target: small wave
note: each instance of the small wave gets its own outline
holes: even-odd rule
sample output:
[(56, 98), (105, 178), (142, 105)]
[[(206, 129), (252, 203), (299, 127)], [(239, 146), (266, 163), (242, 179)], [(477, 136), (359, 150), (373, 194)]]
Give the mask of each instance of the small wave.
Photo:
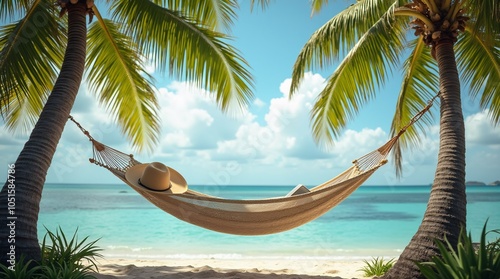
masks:
[[(309, 261), (320, 260), (343, 261), (347, 261), (368, 260), (372, 258), (372, 256), (366, 255), (356, 255), (334, 256), (313, 256), (281, 255), (268, 256), (264, 255), (246, 255), (235, 253), (231, 253), (223, 254), (225, 253), (213, 254), (173, 254), (169, 255), (159, 254), (153, 254), (149, 253), (145, 254), (137, 253), (103, 253), (105, 257), (114, 258), (139, 259), (162, 260), (187, 260), (191, 259), (196, 260), (265, 260), (300, 260)], [(385, 258), (393, 258), (393, 256), (382, 256)]]
[(119, 250), (130, 251), (137, 252), (146, 251), (150, 251), (154, 249), (151, 247), (140, 247), (134, 248), (127, 246), (118, 246), (110, 245), (105, 247), (110, 250)]

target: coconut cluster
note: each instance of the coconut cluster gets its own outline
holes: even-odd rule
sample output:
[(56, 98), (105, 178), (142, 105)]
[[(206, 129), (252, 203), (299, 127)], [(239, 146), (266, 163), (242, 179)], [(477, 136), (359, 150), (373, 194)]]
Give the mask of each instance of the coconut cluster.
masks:
[(85, 1), (85, 2), (87, 6), (87, 12), (89, 15), (89, 23), (92, 21), (94, 13), (92, 9), (92, 8), (94, 5), (94, 0), (58, 0), (57, 2), (61, 8), (60, 14), (61, 18), (67, 11), (67, 6), (69, 3), (74, 4), (78, 3), (80, 1)]
[(424, 21), (418, 17), (411, 22), (416, 36), (423, 36), (424, 42), (430, 46), (444, 36), (451, 38), (456, 42), (459, 31), (463, 32), (465, 30), (466, 22), (469, 18), (463, 15), (466, 11), (461, 8), (459, 4), (451, 5), (437, 9), (434, 9), (428, 5), (429, 1), (415, 0), (413, 2), (405, 5), (405, 7), (409, 8), (423, 15), (431, 21)]

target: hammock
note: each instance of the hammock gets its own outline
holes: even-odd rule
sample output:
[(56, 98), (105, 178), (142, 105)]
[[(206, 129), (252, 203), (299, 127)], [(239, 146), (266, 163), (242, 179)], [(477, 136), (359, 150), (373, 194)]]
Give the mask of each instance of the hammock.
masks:
[[(281, 232), (295, 228), (315, 219), (325, 213), (345, 199), (373, 174), (376, 170), (387, 162), (386, 157), (401, 135), (427, 111), (429, 110), (437, 94), (423, 110), (416, 114), (406, 126), (401, 129), (399, 133), (379, 148), (353, 161), (353, 165), (337, 176), (309, 190), (300, 185), (286, 196), (280, 197), (256, 200), (244, 200), (226, 199), (208, 195), (188, 189), (185, 193), (171, 195), (159, 194), (136, 187), (131, 187), (154, 205), (181, 220), (207, 229), (224, 233), (239, 235), (263, 235)], [(130, 167), (141, 163), (134, 159), (133, 155), (124, 153), (101, 143), (92, 138), (88, 131), (84, 128), (70, 116), (70, 118), (92, 142), (93, 150), (93, 157), (90, 162), (107, 169), (128, 185), (125, 174)]]

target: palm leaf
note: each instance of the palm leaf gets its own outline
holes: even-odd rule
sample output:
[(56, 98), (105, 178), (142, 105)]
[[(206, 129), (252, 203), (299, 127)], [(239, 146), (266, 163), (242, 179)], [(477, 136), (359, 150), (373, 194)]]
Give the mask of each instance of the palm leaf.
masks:
[(20, 95), (16, 98), (11, 98), (6, 115), (6, 125), (11, 132), (18, 132), (22, 134), (28, 134), (32, 129), (34, 124), (36, 123), (50, 92), (48, 91), (38, 91), (38, 89), (33, 87), (33, 84), (29, 84), (29, 92), (36, 92), (39, 94), (34, 94)]
[(137, 47), (125, 34), (121, 33), (118, 25), (110, 20), (102, 19), (96, 8), (94, 7), (98, 21), (90, 26), (89, 32), (87, 64), (91, 70), (87, 73), (91, 90), (98, 96), (101, 104), (105, 104), (110, 112), (114, 114), (123, 131), (137, 148), (141, 150), (146, 147), (151, 149), (158, 142), (159, 127), (157, 115), (158, 104), (150, 80), (150, 76), (145, 73), (142, 63), (143, 59), (139, 54)]
[[(290, 91), (290, 96), (297, 90), (304, 73), (316, 67), (323, 68), (327, 67), (334, 63), (339, 56), (344, 55), (342, 52), (353, 48), (354, 44), (376, 24), (381, 25), (387, 24), (390, 19), (387, 16), (386, 12), (392, 13), (392, 10), (398, 6), (393, 0), (361, 0), (350, 6), (335, 16), (313, 34), (309, 40), (302, 49), (293, 67), (292, 80)], [(386, 29), (382, 33), (388, 33), (390, 29)]]
[[(434, 61), (430, 54), (430, 49), (426, 46), (421, 37), (419, 37), (412, 42), (409, 46), (413, 51), (403, 65), (404, 71), (404, 79), (400, 90), (395, 113), (391, 127), (391, 136), (397, 135), (402, 128), (409, 123), (413, 116), (414, 116), (422, 110), (437, 92), (436, 86), (439, 82), (437, 69)], [(420, 121), (409, 127), (396, 143), (392, 154), (396, 168), (396, 177), (402, 175), (402, 150), (415, 146), (419, 141), (419, 132), (425, 132), (424, 125), (430, 125), (433, 117), (429, 114), (424, 114)]]
[(215, 98), (217, 103), (223, 111), (227, 111), (231, 104), (237, 104), (240, 108), (248, 105), (253, 95), (251, 91), (252, 77), (247, 69), (248, 65), (235, 49), (225, 42), (228, 38), (223, 34), (198, 26), (196, 22), (189, 20), (179, 13), (161, 7), (149, 1), (140, 0), (134, 1), (114, 1), (114, 18), (116, 18), (129, 28), (129, 31), (143, 48), (143, 53), (151, 53), (153, 62), (159, 66), (160, 71), (164, 72), (167, 68), (172, 75), (192, 81), (197, 85), (215, 93)]
[(254, 6), (258, 5), (261, 6), (262, 10), (265, 10), (272, 0), (249, 0), (251, 1), (250, 6), (252, 11), (254, 7)]
[(235, 11), (238, 7), (238, 2), (234, 0), (207, 0), (203, 1), (195, 0), (155, 0), (154, 3), (162, 6), (174, 11), (181, 11), (189, 18), (201, 23), (207, 28), (213, 28), (213, 30), (222, 30), (229, 31), (234, 19), (236, 15)]
[(328, 0), (312, 0), (311, 2), (312, 10), (312, 14), (319, 12), (322, 8), (328, 4)]
[[(23, 0), (1, 0), (0, 3), (0, 18), (12, 18), (12, 17), (24, 12), (29, 9), (30, 3), (33, 1)], [(33, 4), (36, 5), (36, 3)]]
[(484, 40), (483, 34), (475, 32), (470, 32), (473, 27), (467, 29), (456, 43), (458, 67), (462, 78), (469, 87), (471, 96), (474, 98), (480, 97), (480, 106), (484, 109), (489, 108), (489, 113), (494, 123), (498, 124), (500, 120), (500, 40), (496, 39), (491, 42)]
[[(27, 12), (26, 16), (16, 23), (3, 26), (0, 31), (0, 104), (2, 116), (9, 114), (11, 109), (16, 110), (15, 106), (24, 103), (27, 94), (37, 94), (43, 99), (51, 90), (63, 58), (63, 50), (61, 46), (65, 44), (65, 31), (50, 0), (35, 1), (32, 7)], [(15, 129), (17, 120), (13, 119), (9, 121), (9, 127)], [(19, 98), (17, 102), (12, 102), (11, 98)], [(28, 118), (34, 119), (35, 115), (29, 115)], [(8, 108), (11, 103), (14, 107)], [(15, 113), (10, 116), (18, 115)]]
[[(472, 32), (477, 33), (490, 34), (484, 38), (491, 38), (498, 41), (498, 36), (500, 36), (500, 1), (494, 0), (468, 0), (464, 2), (464, 9), (467, 11), (467, 15), (472, 17), (472, 19), (475, 23), (473, 25)], [(469, 20), (468, 26), (470, 22)]]
[(401, 27), (405, 26), (400, 18), (393, 18), (390, 10), (386, 15), (380, 18), (376, 24), (364, 34), (328, 80), (326, 86), (320, 94), (312, 110), (311, 116), (313, 123), (313, 135), (316, 141), (330, 144), (333, 140), (333, 136), (338, 137), (345, 126), (357, 113), (360, 107), (375, 96), (377, 87), (381, 85), (387, 77), (385, 69), (391, 69), (398, 61), (404, 46), (404, 38), (405, 30)]

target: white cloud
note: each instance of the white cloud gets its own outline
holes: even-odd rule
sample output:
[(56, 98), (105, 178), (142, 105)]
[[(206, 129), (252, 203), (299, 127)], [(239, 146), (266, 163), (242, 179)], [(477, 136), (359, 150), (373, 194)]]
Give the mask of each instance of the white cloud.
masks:
[(484, 145), (499, 148), (500, 146), (500, 125), (495, 126), (494, 127), (488, 114), (490, 113), (487, 110), (468, 116), (465, 121), (466, 131), (466, 138), (468, 143), (474, 145)]
[(498, 172), (500, 168), (500, 155), (499, 151), (500, 147), (500, 126), (494, 126), (491, 121), (488, 109), (469, 116), (465, 119), (466, 133), (467, 155), (466, 153), (467, 180), (475, 180), (489, 183), (500, 179)]
[(380, 128), (371, 129), (365, 128), (360, 131), (346, 130), (339, 140), (335, 144), (331, 152), (336, 156), (342, 160), (343, 164), (345, 164), (376, 149), (385, 143), (388, 139), (387, 134)]
[(253, 102), (254, 105), (260, 108), (265, 106), (266, 104), (265, 102), (258, 98), (256, 98)]
[[(245, 111), (240, 119), (233, 119), (225, 116), (215, 104), (215, 102), (209, 93), (188, 83), (180, 82), (174, 82), (167, 88), (160, 88), (158, 95), (160, 107), (160, 114), (162, 129), (162, 144), (173, 145), (178, 147), (203, 150), (216, 148), (217, 142), (233, 136), (239, 125), (253, 120), (255, 116)], [(162, 150), (168, 150), (163, 147)]]
[(185, 132), (179, 131), (175, 131), (175, 132), (167, 134), (163, 139), (162, 144), (173, 147), (187, 148), (192, 146), (192, 143), (189, 136), (184, 133)]
[(234, 138), (229, 138), (218, 143), (217, 154), (218, 158), (233, 158), (236, 156), (240, 156), (246, 160), (258, 160), (261, 164), (272, 165), (285, 165), (297, 159), (305, 159), (324, 158), (326, 154), (318, 149), (315, 145), (310, 132), (309, 125), (309, 105), (319, 92), (325, 80), (319, 75), (306, 74), (304, 81), (298, 91), (291, 100), (288, 94), (290, 83), (290, 79), (285, 80), (280, 86), (280, 90), (282, 97), (271, 99), (268, 112), (264, 116), (265, 123), (262, 125), (254, 121), (242, 123), (236, 131)]

